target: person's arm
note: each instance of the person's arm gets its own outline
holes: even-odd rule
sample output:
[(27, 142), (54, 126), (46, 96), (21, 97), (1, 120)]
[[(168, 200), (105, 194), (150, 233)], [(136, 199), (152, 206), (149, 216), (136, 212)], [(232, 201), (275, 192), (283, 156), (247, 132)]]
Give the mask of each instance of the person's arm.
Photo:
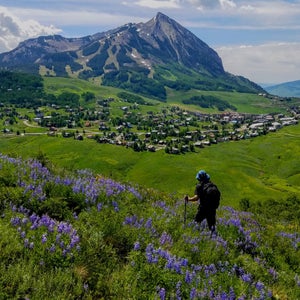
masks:
[(190, 201), (193, 202), (200, 200), (199, 199), (198, 195), (194, 195), (193, 197), (186, 196), (185, 199), (188, 203)]

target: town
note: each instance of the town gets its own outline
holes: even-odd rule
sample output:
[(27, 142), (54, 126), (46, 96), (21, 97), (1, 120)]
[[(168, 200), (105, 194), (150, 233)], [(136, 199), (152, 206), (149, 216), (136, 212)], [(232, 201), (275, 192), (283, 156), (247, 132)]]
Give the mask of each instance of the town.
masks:
[[(223, 112), (212, 114), (189, 111), (178, 106), (166, 106), (158, 112), (154, 112), (148, 109), (146, 113), (141, 113), (141, 105), (134, 103), (117, 107), (119, 114), (112, 114), (111, 104), (117, 101), (112, 98), (97, 101), (97, 106), (94, 110), (90, 109), (63, 107), (53, 104), (46, 108), (35, 108), (31, 115), (12, 108), (1, 105), (0, 110), (0, 117), (3, 121), (3, 134), (8, 135), (15, 134), (19, 135), (34, 134), (33, 128), (44, 128), (47, 135), (51, 137), (56, 137), (60, 135), (65, 138), (73, 138), (80, 141), (86, 138), (93, 139), (99, 143), (106, 143), (131, 148), (135, 151), (147, 151), (154, 152), (161, 149), (170, 154), (178, 154), (188, 152), (194, 152), (198, 149), (218, 143), (230, 141), (236, 141), (255, 137), (279, 130), (285, 126), (297, 124), (300, 116), (299, 108), (295, 107), (288, 110), (286, 114), (279, 113), (267, 114), (255, 114), (231, 112)], [(26, 129), (20, 130), (14, 130), (14, 123), (22, 122), (27, 126), (32, 128), (29, 133)], [(41, 134), (40, 130), (35, 134)]]

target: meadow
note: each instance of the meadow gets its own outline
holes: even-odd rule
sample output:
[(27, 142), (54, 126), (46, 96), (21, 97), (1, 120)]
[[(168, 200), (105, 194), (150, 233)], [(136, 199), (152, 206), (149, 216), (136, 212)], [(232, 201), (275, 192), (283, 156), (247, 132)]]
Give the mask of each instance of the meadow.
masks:
[[(184, 203), (182, 199), (156, 190), (118, 182), (108, 177), (98, 175), (86, 169), (69, 171), (55, 167), (41, 155), (38, 160), (16, 158), (0, 154), (0, 244), (1, 256), (0, 299), (193, 299), (300, 299), (299, 216), (293, 220), (276, 215), (273, 221), (261, 214), (238, 210), (222, 203), (217, 214), (217, 233), (211, 236), (204, 222), (200, 225), (192, 221), (197, 207), (191, 204), (187, 205), (186, 223), (184, 223)], [(291, 197), (283, 206), (288, 214), (295, 215), (295, 209), (299, 208), (299, 199)], [(274, 207), (267, 207), (268, 212), (276, 212)]]
[[(221, 143), (179, 155), (171, 155), (162, 150), (154, 152), (136, 152), (129, 148), (99, 143), (86, 137), (81, 141), (60, 136), (48, 137), (45, 129), (28, 127), (23, 121), (15, 125), (25, 130), (24, 134), (3, 134), (0, 138), (0, 299), (127, 299), (140, 300), (195, 299), (300, 299), (300, 223), (300, 161), (300, 125), (288, 126), (276, 132), (249, 139)], [(185, 216), (184, 195), (193, 194), (196, 181), (195, 176), (199, 169), (205, 169), (222, 192), (221, 204), (217, 212), (217, 233), (211, 236), (204, 221), (200, 226), (193, 221), (198, 205), (187, 204)], [(78, 80), (47, 78), (45, 84), (47, 90), (58, 93), (58, 89), (76, 91), (81, 94), (88, 89), (103, 98), (114, 96), (118, 91)], [(223, 94), (236, 103), (239, 111), (250, 110), (266, 113), (274, 109), (270, 102), (256, 95), (244, 95), (244, 100), (237, 101), (239, 96)], [(181, 94), (169, 94), (172, 105), (180, 105)], [(165, 104), (156, 101), (150, 109), (159, 111)], [(284, 110), (279, 102), (278, 111)]]

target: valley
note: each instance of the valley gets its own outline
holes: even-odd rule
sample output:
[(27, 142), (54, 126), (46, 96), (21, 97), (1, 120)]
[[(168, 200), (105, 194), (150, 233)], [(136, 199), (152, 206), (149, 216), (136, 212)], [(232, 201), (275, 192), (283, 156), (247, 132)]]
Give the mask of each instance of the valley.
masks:
[[(194, 175), (198, 168), (206, 168), (223, 190), (224, 202), (238, 208), (240, 199), (246, 198), (253, 202), (284, 198), (286, 193), (299, 195), (298, 179), (299, 130), (297, 105), (296, 98), (293, 103), (269, 99), (260, 95), (212, 92), (214, 97), (218, 96), (237, 107), (236, 111), (219, 111), (214, 107), (204, 108), (180, 103), (184, 94), (172, 92), (169, 99), (166, 103), (128, 93), (109, 87), (99, 87), (94, 84), (76, 79), (58, 78), (44, 78), (45, 90), (59, 96), (67, 92), (78, 95), (80, 106), (72, 106), (72, 102), (62, 105), (52, 103), (32, 109), (16, 106), (1, 106), (1, 138), (0, 151), (14, 156), (30, 157), (42, 154), (54, 164), (70, 170), (79, 169), (91, 169), (96, 172), (115, 179), (154, 188), (164, 192), (175, 193), (180, 197), (194, 187)], [(91, 95), (92, 100), (86, 101), (85, 94)], [(117, 95), (128, 96), (128, 101)]]

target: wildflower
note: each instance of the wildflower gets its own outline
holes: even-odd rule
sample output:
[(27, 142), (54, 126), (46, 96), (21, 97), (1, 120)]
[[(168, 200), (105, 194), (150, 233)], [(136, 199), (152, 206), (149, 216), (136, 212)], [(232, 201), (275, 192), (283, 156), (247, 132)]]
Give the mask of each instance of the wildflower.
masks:
[(172, 239), (170, 235), (168, 233), (164, 232), (163, 232), (160, 238), (160, 244), (163, 245), (168, 243), (168, 244), (172, 245)]
[(196, 292), (196, 288), (192, 288), (190, 292), (190, 298), (191, 300), (196, 299), (197, 293)]
[(26, 238), (24, 241), (24, 245), (26, 249), (29, 245), (29, 240)]
[(252, 280), (251, 275), (247, 274), (242, 274), (241, 278), (242, 278), (243, 281), (247, 283), (251, 283)]
[(116, 201), (112, 201), (112, 205), (113, 205), (115, 211), (118, 212), (119, 212), (119, 210), (118, 203)]
[(181, 285), (182, 285), (181, 281), (178, 281), (176, 285), (176, 298), (177, 300), (181, 300)]
[(278, 275), (277, 274), (276, 270), (274, 268), (270, 268), (268, 271), (271, 276), (272, 276), (274, 280), (276, 280)]
[(21, 221), (19, 217), (13, 217), (15, 218), (11, 218), (11, 224), (14, 226), (20, 225)]
[(231, 286), (230, 288), (229, 295), (229, 299), (231, 300), (235, 300), (236, 298), (236, 296), (233, 288)]
[(164, 300), (166, 296), (166, 292), (164, 288), (161, 288), (159, 292), (160, 299), (163, 300)]
[(138, 241), (134, 243), (134, 250), (137, 251), (140, 249), (140, 243)]
[(98, 203), (97, 206), (97, 211), (100, 212), (102, 208), (103, 204), (102, 203)]
[(192, 277), (191, 273), (187, 270), (186, 271), (185, 278), (185, 282), (189, 284), (192, 282)]
[(56, 249), (55, 245), (53, 243), (49, 249), (49, 252), (54, 253)]
[(43, 244), (47, 242), (47, 236), (48, 235), (44, 234), (42, 236), (42, 242)]
[(264, 284), (262, 282), (258, 281), (255, 285), (255, 286), (258, 291), (262, 291), (264, 288)]
[(152, 218), (150, 218), (146, 221), (145, 226), (145, 228), (150, 229), (152, 226)]

